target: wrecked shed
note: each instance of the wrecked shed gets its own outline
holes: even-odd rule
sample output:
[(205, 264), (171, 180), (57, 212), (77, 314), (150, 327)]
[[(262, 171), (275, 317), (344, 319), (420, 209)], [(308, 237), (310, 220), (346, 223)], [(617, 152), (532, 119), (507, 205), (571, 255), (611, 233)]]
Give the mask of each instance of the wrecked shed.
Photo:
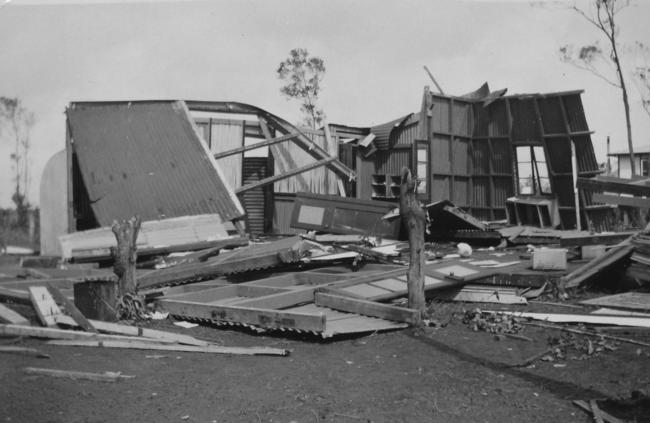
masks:
[(69, 211), (69, 227), (75, 231), (110, 225), (114, 219), (127, 219), (136, 214), (144, 220), (148, 220), (204, 214), (219, 214), (224, 221), (240, 220), (245, 213), (231, 187), (225, 183), (222, 175), (192, 123), (187, 107), (181, 101), (144, 101), (128, 102), (72, 103), (66, 112), (68, 128), (66, 149), (69, 159), (68, 180), (73, 206)]
[[(367, 146), (358, 144), (357, 165), (358, 178), (357, 197), (364, 199), (396, 200), (399, 194), (399, 180), (402, 167), (411, 167), (422, 180), (418, 193), (421, 200), (427, 202), (449, 200), (481, 220), (497, 220), (508, 219), (510, 223), (547, 227), (576, 228), (578, 213), (582, 227), (592, 224), (596, 230), (606, 229), (609, 206), (593, 204), (590, 191), (581, 191), (577, 198), (574, 191), (574, 178), (594, 176), (600, 173), (580, 97), (581, 91), (544, 94), (503, 95), (505, 90), (490, 93), (489, 88), (485, 85), (474, 93), (459, 97), (437, 94), (425, 89), (420, 112), (368, 130), (377, 137)], [(572, 156), (576, 158), (577, 166), (575, 176)]]
[[(355, 172), (337, 159), (337, 141), (323, 131), (307, 134), (282, 119), (257, 107), (234, 102), (158, 101), (123, 101), (119, 102), (73, 102), (67, 110), (66, 163), (51, 162), (53, 168), (65, 166), (65, 191), (54, 181), (44, 180), (42, 192), (56, 193), (44, 202), (44, 207), (60, 207), (62, 202), (67, 212), (44, 223), (44, 254), (60, 255), (57, 237), (66, 233), (111, 225), (112, 219), (123, 219), (138, 213), (144, 221), (174, 217), (218, 214), (225, 221), (232, 221), (250, 233), (270, 232), (272, 225), (284, 232), (288, 229), (295, 190), (301, 189), (323, 194), (341, 193), (345, 188), (342, 181), (354, 181)], [(254, 149), (263, 153), (249, 155)]]

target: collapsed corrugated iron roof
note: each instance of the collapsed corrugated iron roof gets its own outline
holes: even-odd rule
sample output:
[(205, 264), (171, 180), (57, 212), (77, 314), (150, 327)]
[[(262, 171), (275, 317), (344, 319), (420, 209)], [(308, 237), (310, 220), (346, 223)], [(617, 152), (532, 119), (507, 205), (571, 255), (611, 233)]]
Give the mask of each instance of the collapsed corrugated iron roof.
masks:
[(94, 102), (72, 103), (66, 111), (72, 149), (88, 194), (90, 205), (99, 226), (110, 225), (114, 219), (125, 219), (137, 214), (144, 220), (217, 213), (226, 221), (243, 217), (244, 211), (232, 188), (225, 184), (215, 161), (198, 135), (185, 103), (181, 101), (124, 101), (120, 102)]
[(374, 140), (376, 147), (381, 150), (388, 150), (394, 141), (391, 137), (395, 130), (401, 128), (404, 124), (414, 113), (410, 113), (410, 114), (383, 124), (374, 126), (371, 128), (371, 132), (376, 136)]

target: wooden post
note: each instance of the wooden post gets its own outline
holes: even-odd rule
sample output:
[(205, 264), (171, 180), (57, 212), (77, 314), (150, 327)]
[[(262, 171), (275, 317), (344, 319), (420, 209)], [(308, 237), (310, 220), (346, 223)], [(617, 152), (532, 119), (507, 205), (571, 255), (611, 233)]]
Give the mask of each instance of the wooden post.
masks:
[(581, 226), (579, 192), (577, 185), (578, 173), (578, 168), (576, 150), (575, 142), (571, 138), (570, 142), (571, 150), (572, 172), (573, 182), (574, 200), (576, 221), (576, 228), (579, 232), (582, 230)]
[(140, 216), (135, 216), (128, 220), (124, 220), (120, 222), (114, 221), (111, 228), (117, 239), (117, 247), (113, 249), (114, 263), (114, 272), (118, 277), (118, 297), (122, 297), (126, 294), (134, 294), (136, 290), (135, 275), (137, 256), (136, 242), (141, 223)]
[(408, 292), (408, 307), (420, 311), (420, 318), (424, 314), (425, 308), (424, 281), (424, 272), (425, 256), (424, 251), (425, 219), (425, 213), (417, 198), (416, 194), (418, 182), (416, 177), (412, 177), (410, 170), (405, 167), (402, 170), (402, 175), (400, 189), (400, 213), (403, 223), (407, 229), (409, 241), (410, 253), (410, 262), (407, 276)]

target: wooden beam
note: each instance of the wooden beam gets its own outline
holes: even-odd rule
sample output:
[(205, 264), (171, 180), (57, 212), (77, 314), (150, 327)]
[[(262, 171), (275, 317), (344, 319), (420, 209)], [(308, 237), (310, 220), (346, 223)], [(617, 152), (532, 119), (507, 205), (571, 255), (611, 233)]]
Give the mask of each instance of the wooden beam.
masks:
[(209, 305), (201, 303), (162, 299), (158, 301), (171, 315), (210, 320), (217, 322), (221, 321), (237, 323), (247, 325), (253, 325), (265, 328), (281, 328), (304, 331), (324, 332), (326, 325), (326, 317), (323, 313), (317, 314), (290, 312), (232, 306)]
[(641, 196), (650, 197), (650, 186), (630, 183), (616, 182), (604, 181), (593, 178), (578, 178), (578, 188), (591, 190), (624, 194), (630, 194), (636, 196)]
[(218, 159), (241, 153), (263, 147), (268, 146), (285, 141), (290, 140), (298, 136), (298, 133), (288, 133), (290, 134), (283, 135), (279, 137), (273, 138), (257, 143), (240, 147), (222, 152), (215, 153), (213, 158)]
[(151, 339), (118, 335), (107, 335), (84, 332), (76, 330), (67, 330), (51, 328), (37, 327), (6, 324), (0, 324), (0, 335), (7, 336), (25, 336), (41, 338), (77, 340), (79, 339), (120, 340), (140, 340), (144, 342), (153, 342), (159, 343), (163, 342), (167, 343), (168, 341), (157, 339), (153, 341)]
[(105, 382), (115, 382), (121, 379), (128, 379), (136, 376), (123, 375), (118, 372), (92, 373), (86, 372), (51, 369), (31, 367), (27, 367), (22, 370), (27, 374), (32, 375), (68, 378), (75, 380), (81, 379)]
[(58, 323), (62, 323), (75, 326), (76, 322), (68, 316), (63, 314), (45, 286), (31, 286), (29, 290), (31, 301), (40, 321), (44, 326), (51, 327), (56, 327)]
[[(594, 406), (595, 400), (590, 400), (589, 403), (585, 401), (579, 400), (574, 400), (573, 403), (580, 408), (589, 413), (593, 414), (595, 420), (596, 418), (596, 414)], [(615, 417), (608, 413), (602, 410), (598, 409), (597, 414), (598, 412), (601, 421), (606, 421), (610, 423), (624, 423), (624, 421)]]
[(359, 141), (359, 145), (364, 147), (368, 147), (376, 137), (376, 135), (372, 133), (369, 134)]
[(210, 344), (206, 341), (197, 339), (191, 336), (152, 329), (138, 327), (96, 320), (89, 321), (100, 331), (116, 334), (141, 337), (156, 340), (180, 343), (181, 344), (197, 346), (204, 346)]
[(614, 247), (602, 255), (594, 259), (561, 278), (561, 285), (563, 289), (577, 287), (589, 278), (595, 275), (607, 267), (612, 265), (629, 255), (634, 251), (634, 246), (630, 245), (624, 241), (624, 242)]
[(31, 304), (31, 300), (28, 292), (11, 289), (0, 287), (0, 298), (5, 299), (19, 303), (24, 304)]
[(234, 191), (238, 194), (246, 191), (273, 183), (296, 175), (327, 164), (335, 161), (337, 159), (334, 157), (328, 157), (328, 158), (309, 164), (282, 174), (269, 177), (265, 178), (261, 180), (245, 186), (239, 188)]
[(313, 286), (302, 289), (298, 289), (280, 293), (268, 295), (261, 297), (242, 300), (231, 304), (232, 306), (265, 309), (279, 309), (294, 306), (303, 303), (314, 301), (314, 292), (317, 288)]
[(28, 325), (30, 324), (28, 319), (11, 309), (7, 307), (0, 303), (0, 319), (7, 322), (11, 324), (24, 325)]
[(79, 310), (75, 305), (73, 301), (70, 300), (60, 292), (57, 288), (50, 284), (47, 284), (47, 288), (50, 293), (55, 301), (64, 306), (65, 309), (78, 325), (86, 331), (91, 332), (97, 333), (98, 331), (94, 326)]
[(440, 94), (445, 95), (445, 94), (440, 86), (426, 65), (424, 65), (424, 69), (427, 73), (436, 87), (440, 93)]
[(599, 315), (587, 314), (589, 315), (571, 314), (543, 313), (522, 312), (500, 311), (483, 311), (487, 313), (503, 314), (526, 319), (540, 320), (551, 323), (577, 323), (596, 324), (639, 327), (650, 328), (650, 318), (642, 317), (616, 316)]
[(650, 208), (650, 198), (627, 197), (615, 195), (598, 193), (594, 193), (592, 197), (593, 202), (598, 203), (603, 203), (607, 204), (631, 207), (646, 208)]
[[(189, 109), (197, 111), (204, 111), (222, 113), (251, 114), (257, 115), (259, 120), (264, 119), (270, 127), (284, 134), (298, 132), (295, 143), (302, 148), (305, 152), (318, 160), (328, 158), (329, 154), (321, 147), (315, 143), (302, 133), (294, 126), (285, 120), (264, 110), (257, 107), (242, 103), (232, 102), (216, 102), (194, 101), (186, 101), (185, 103)], [(356, 173), (341, 162), (336, 159), (328, 163), (328, 167), (342, 176), (352, 179), (356, 179)]]
[(225, 347), (212, 344), (204, 346), (198, 346), (163, 344), (144, 343), (139, 341), (94, 341), (96, 340), (76, 341), (48, 341), (49, 345), (70, 346), (80, 346), (110, 348), (136, 349), (151, 350), (158, 350), (180, 352), (191, 352), (221, 354), (244, 355), (258, 355), (289, 356), (289, 350), (273, 348), (265, 347)]
[(411, 324), (418, 324), (420, 321), (420, 314), (418, 310), (385, 304), (337, 295), (327, 293), (317, 292), (315, 295), (315, 305), (322, 306), (341, 311), (360, 314), (367, 316), (380, 318), (393, 321), (403, 322)]
[(8, 346), (0, 346), (0, 352), (9, 353), (14, 353), (34, 356), (40, 358), (52, 358), (47, 354), (42, 353), (34, 348), (22, 347), (10, 345)]

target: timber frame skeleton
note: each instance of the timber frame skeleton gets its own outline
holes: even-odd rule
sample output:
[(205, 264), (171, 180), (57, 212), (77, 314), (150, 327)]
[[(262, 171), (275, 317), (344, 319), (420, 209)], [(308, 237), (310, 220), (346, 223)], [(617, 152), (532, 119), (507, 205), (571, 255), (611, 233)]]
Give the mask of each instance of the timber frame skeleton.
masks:
[[(308, 137), (305, 133), (285, 120), (258, 107), (242, 103), (231, 102), (185, 101), (190, 111), (238, 114), (253, 114), (257, 116), (262, 133), (266, 140), (252, 145), (245, 146), (214, 154), (215, 159), (222, 158), (267, 146), (289, 141), (294, 142), (317, 161), (283, 173), (265, 178), (259, 181), (240, 187), (235, 190), (238, 194), (294, 176), (321, 166), (326, 166), (337, 174), (341, 180), (352, 180), (356, 179), (356, 173), (339, 161), (337, 157), (331, 155)], [(345, 196), (342, 183), (338, 183), (341, 195)], [(326, 126), (324, 132), (327, 139), (331, 136)], [(282, 134), (274, 137), (273, 133)]]

